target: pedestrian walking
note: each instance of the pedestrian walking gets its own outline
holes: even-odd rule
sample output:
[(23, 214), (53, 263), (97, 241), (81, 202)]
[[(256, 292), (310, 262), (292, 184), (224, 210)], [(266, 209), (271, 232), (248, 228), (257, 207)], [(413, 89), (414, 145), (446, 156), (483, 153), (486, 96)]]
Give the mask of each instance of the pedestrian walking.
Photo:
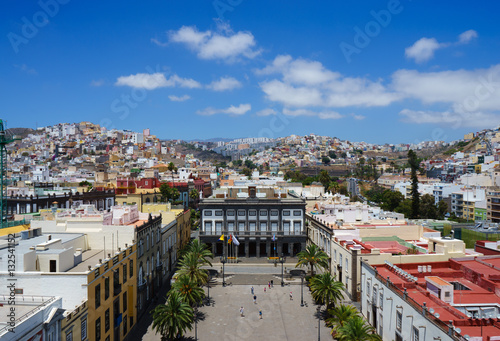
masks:
[(293, 301), (293, 296), (291, 291), (289, 295), (291, 301), (292, 299)]
[(264, 287), (264, 293), (266, 293), (266, 287)]
[(252, 285), (251, 290), (251, 294), (254, 295), (254, 288)]
[(271, 282), (268, 282), (268, 286), (270, 290), (271, 287)]
[(240, 316), (243, 317), (244, 317), (244, 310), (243, 306), (241, 306), (240, 311)]
[(271, 288), (273, 288), (274, 287), (273, 280), (269, 281), (271, 282)]
[(262, 310), (259, 310), (259, 316), (261, 320), (262, 318)]
[(255, 294), (253, 297), (254, 304), (256, 304), (256, 300), (257, 298)]

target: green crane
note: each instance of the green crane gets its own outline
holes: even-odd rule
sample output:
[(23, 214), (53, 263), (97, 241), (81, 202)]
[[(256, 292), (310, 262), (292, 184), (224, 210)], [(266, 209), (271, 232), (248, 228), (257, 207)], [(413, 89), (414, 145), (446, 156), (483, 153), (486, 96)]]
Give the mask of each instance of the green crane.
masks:
[(1, 228), (7, 226), (6, 222), (7, 210), (7, 199), (6, 201), (7, 193), (7, 151), (6, 146), (10, 143), (20, 139), (14, 137), (9, 139), (6, 135), (6, 132), (4, 128), (4, 122), (0, 118), (0, 204), (1, 208), (0, 213)]

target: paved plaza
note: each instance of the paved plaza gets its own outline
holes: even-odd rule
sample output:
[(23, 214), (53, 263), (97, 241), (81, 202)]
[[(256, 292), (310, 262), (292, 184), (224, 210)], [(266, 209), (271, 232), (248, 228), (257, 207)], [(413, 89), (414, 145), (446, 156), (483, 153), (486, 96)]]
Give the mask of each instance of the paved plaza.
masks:
[[(226, 282), (231, 284), (222, 288), (222, 278), (218, 278), (213, 281), (215, 285), (210, 288), (210, 305), (199, 308), (200, 320), (197, 325), (197, 336), (200, 341), (239, 340), (318, 340), (318, 320), (316, 308), (308, 288), (304, 285), (304, 300), (305, 306), (301, 308), (301, 290), (300, 279), (286, 280), (287, 285), (281, 287), (280, 269), (270, 266), (263, 265), (244, 269), (237, 266), (226, 266)], [(321, 340), (332, 340), (329, 328), (326, 328), (323, 319), (320, 323)], [(160, 340), (160, 336), (154, 334), (150, 325), (142, 340)], [(193, 325), (193, 330), (185, 335), (187, 340), (195, 340), (195, 330)], [(253, 304), (252, 285), (258, 302)], [(269, 290), (267, 283), (273, 279), (274, 287)], [(240, 309), (243, 305), (244, 311), (244, 317), (240, 317)], [(259, 310), (262, 310), (262, 319), (259, 318)], [(291, 291), (294, 299), (290, 301), (290, 291)], [(215, 263), (213, 268), (218, 269)]]

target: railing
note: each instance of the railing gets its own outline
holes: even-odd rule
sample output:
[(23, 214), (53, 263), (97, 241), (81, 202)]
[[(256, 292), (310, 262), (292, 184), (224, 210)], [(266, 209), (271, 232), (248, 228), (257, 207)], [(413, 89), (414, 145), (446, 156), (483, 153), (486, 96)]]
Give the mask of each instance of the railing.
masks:
[[(50, 303), (56, 300), (56, 297), (44, 296), (26, 296), (31, 297), (31, 301), (25, 299), (25, 295), (16, 295), (16, 304), (18, 304), (19, 298), (23, 297), (21, 302), (38, 302), (34, 299), (40, 299), (41, 304), (37, 306), (33, 309), (16, 319), (16, 325), (18, 325), (41, 310)], [(0, 329), (0, 335), (2, 335), (11, 327), (8, 325)], [(8, 301), (10, 296), (6, 295), (1, 296), (4, 301)]]
[(292, 231), (285, 233), (285, 231), (220, 231), (213, 233), (214, 232), (199, 231), (199, 234), (205, 236), (218, 236), (220, 237), (223, 233), (224, 235), (231, 234), (235, 234), (237, 237), (242, 236), (261, 236), (272, 237), (273, 235), (280, 236), (305, 236), (307, 235), (306, 231), (297, 234)]
[(22, 225), (28, 224), (27, 223), (25, 219), (21, 220), (15, 221), (6, 221), (2, 222), (1, 227), (2, 228), (12, 227)]

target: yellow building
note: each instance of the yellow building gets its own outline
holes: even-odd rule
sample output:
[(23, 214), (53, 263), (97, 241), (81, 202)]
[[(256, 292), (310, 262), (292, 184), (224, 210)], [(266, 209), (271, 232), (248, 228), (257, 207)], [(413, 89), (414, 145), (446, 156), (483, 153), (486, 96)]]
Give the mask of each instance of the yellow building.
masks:
[(472, 140), (474, 137), (474, 133), (470, 132), (472, 133), (465, 134), (464, 136), (464, 140), (469, 141), (467, 140)]
[(88, 301), (85, 301), (79, 306), (75, 308), (72, 312), (67, 311), (63, 314), (65, 314), (65, 318), (61, 322), (61, 340), (89, 340), (88, 329)]
[(120, 195), (116, 195), (115, 199), (116, 205), (132, 205), (136, 204), (141, 212), (143, 212), (143, 205), (147, 203), (161, 203), (161, 194), (158, 190), (150, 189), (149, 190), (143, 189), (137, 189), (137, 193)]
[(137, 313), (136, 309), (137, 295), (137, 254), (136, 243), (116, 253), (112, 259), (105, 260), (91, 271), (88, 274), (88, 339), (96, 341), (103, 340), (115, 341), (118, 340), (123, 340), (137, 321)]
[(177, 224), (177, 234), (178, 250), (180, 250), (190, 241), (191, 235), (191, 219), (190, 221), (191, 213), (190, 209), (180, 213), (176, 216)]

